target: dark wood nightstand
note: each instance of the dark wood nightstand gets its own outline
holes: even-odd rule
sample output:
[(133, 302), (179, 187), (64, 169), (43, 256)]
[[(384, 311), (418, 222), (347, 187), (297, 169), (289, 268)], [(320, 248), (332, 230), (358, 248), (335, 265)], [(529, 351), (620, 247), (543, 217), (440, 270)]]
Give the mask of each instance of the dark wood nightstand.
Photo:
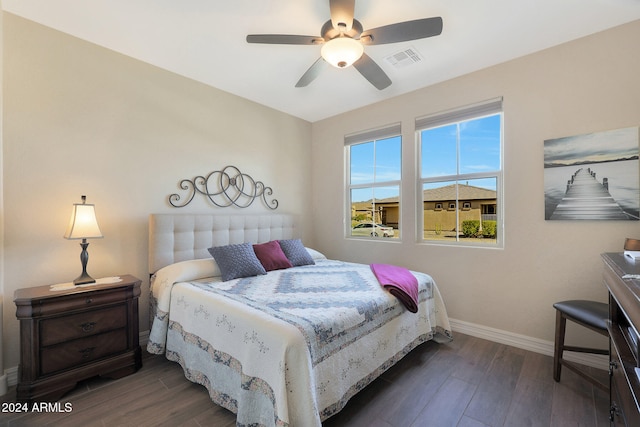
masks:
[(124, 275), (119, 282), (99, 284), (56, 290), (50, 286), (17, 289), (13, 298), (17, 308), (16, 315), (20, 322), (20, 365), (16, 398), (20, 401), (55, 401), (74, 388), (77, 382), (98, 375), (110, 378), (119, 378), (135, 372), (142, 366), (139, 342), (138, 303), (141, 281), (130, 275)]

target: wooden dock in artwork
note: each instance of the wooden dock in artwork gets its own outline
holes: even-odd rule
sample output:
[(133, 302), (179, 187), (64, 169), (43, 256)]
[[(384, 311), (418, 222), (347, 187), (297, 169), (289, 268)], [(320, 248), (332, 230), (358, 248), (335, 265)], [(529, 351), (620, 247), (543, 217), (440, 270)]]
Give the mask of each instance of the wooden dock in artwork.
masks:
[(580, 168), (570, 179), (567, 184), (567, 189), (565, 195), (556, 208), (550, 219), (555, 220), (628, 220), (630, 218), (613, 198), (609, 192), (607, 178), (604, 178), (601, 184), (596, 178), (596, 174), (588, 168)]

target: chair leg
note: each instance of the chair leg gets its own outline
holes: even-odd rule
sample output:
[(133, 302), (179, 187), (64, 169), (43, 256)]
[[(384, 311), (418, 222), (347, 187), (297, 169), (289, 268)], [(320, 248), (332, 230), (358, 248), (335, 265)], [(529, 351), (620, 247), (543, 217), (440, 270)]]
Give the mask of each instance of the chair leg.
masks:
[(566, 319), (559, 310), (557, 310), (556, 319), (555, 343), (554, 348), (554, 359), (553, 366), (554, 373), (553, 375), (556, 382), (560, 382), (561, 370), (562, 365), (561, 360), (563, 356), (564, 344), (566, 325)]

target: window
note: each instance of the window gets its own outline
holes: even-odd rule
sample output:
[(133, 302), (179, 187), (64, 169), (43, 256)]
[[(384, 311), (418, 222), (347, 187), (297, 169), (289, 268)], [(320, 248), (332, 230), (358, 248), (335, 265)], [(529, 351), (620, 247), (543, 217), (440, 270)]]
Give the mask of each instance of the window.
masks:
[(399, 239), (400, 213), (401, 151), (401, 145), (400, 124), (383, 128), (351, 136), (345, 137), (345, 147), (348, 171), (347, 194), (347, 205), (346, 236), (351, 237), (375, 239)]
[[(416, 131), (419, 150), (419, 188), (421, 203), (419, 218), (421, 218), (420, 241), (437, 242), (448, 242), (487, 246), (503, 246), (501, 205), (502, 207), (502, 100), (498, 99), (416, 120)], [(441, 210), (444, 203), (449, 210)]]

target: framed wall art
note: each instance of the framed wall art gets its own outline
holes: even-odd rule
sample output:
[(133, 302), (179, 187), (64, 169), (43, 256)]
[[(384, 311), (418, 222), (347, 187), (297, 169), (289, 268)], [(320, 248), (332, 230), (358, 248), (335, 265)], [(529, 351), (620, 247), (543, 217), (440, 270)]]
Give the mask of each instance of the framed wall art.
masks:
[(544, 170), (545, 220), (640, 220), (639, 137), (640, 127), (631, 127), (588, 134), (544, 140)]

